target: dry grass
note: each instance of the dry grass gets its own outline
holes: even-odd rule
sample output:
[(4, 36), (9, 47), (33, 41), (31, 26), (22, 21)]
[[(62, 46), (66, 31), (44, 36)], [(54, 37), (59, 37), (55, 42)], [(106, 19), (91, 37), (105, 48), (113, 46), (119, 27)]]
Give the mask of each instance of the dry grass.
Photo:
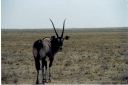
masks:
[[(63, 51), (57, 54), (53, 63), (52, 70), (52, 82), (50, 83), (78, 84), (83, 83), (96, 83), (100, 84), (109, 83), (128, 83), (128, 30), (126, 31), (119, 30), (116, 32), (117, 31), (103, 32), (88, 31), (84, 30), (86, 31), (81, 31), (77, 32), (71, 31), (65, 34), (70, 36), (70, 39), (64, 43), (64, 47)], [(36, 80), (36, 73), (34, 61), (32, 53), (32, 46), (34, 41), (40, 38), (42, 38), (48, 36), (54, 35), (52, 32), (48, 31), (47, 32), (43, 30), (41, 31), (33, 31), (35, 30), (29, 31), (14, 31), (2, 30), (1, 41), (2, 64), (2, 83), (5, 84), (12, 84), (16, 83), (21, 84), (34, 84)]]

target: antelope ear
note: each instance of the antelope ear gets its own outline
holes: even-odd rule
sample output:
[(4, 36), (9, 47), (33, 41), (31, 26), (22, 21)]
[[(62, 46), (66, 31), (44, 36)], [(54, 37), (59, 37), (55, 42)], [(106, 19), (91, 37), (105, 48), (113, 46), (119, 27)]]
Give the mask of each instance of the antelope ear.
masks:
[(69, 39), (69, 36), (65, 36), (64, 39), (67, 40)]
[(54, 38), (55, 40), (55, 36), (51, 36), (52, 41)]

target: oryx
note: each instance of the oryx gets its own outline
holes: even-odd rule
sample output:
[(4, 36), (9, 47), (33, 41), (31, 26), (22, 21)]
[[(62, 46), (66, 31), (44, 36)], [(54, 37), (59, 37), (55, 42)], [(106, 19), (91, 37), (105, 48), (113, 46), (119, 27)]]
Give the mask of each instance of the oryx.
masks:
[(52, 37), (40, 39), (34, 42), (33, 47), (33, 53), (35, 61), (35, 64), (37, 72), (37, 78), (36, 82), (38, 85), (39, 81), (38, 79), (39, 71), (40, 70), (42, 70), (42, 74), (43, 78), (42, 81), (43, 83), (47, 81), (46, 75), (47, 73), (47, 62), (46, 57), (50, 58), (49, 59), (49, 63), (50, 61), (49, 66), (49, 71), (48, 75), (49, 73), (48, 77), (50, 77), (47, 79), (51, 80), (51, 74), (50, 69), (52, 65), (53, 59), (54, 61), (54, 56), (57, 52), (62, 50), (62, 48), (64, 40), (65, 38), (66, 40), (70, 37), (66, 36), (64, 37), (66, 38), (63, 37), (64, 33), (65, 23), (65, 19), (63, 23), (63, 28), (61, 36), (59, 36), (55, 28), (53, 21), (50, 19), (51, 22), (55, 32), (56, 36), (50, 36)]

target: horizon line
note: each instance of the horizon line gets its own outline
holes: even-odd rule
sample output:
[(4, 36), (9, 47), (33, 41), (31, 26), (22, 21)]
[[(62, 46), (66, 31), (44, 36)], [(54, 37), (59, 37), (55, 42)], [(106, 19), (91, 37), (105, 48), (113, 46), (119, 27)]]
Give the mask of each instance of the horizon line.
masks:
[[(67, 28), (65, 29), (107, 29), (116, 28), (114, 29), (119, 28), (128, 28), (128, 26), (123, 26), (125, 27), (120, 26), (122, 27), (79, 27), (81, 28), (77, 27), (73, 27)], [(25, 27), (27, 28), (22, 27), (24, 28), (13, 27), (9, 28), (11, 27), (7, 28), (3, 27), (5, 28), (1, 27), (1, 29), (49, 29), (49, 30), (53, 28), (46, 28), (48, 27), (44, 28), (39, 27), (41, 28), (33, 28), (31, 27), (29, 28)], [(55, 28), (58, 29), (62, 29), (60, 28)]]

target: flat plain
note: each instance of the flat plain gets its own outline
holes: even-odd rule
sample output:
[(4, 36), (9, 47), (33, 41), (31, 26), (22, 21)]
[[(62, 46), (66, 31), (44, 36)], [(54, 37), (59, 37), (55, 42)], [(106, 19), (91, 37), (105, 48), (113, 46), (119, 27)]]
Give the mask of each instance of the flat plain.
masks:
[[(124, 84), (128, 83), (128, 28), (107, 28), (109, 29), (102, 28), (104, 29), (84, 29), (66, 30), (64, 35), (66, 35), (70, 36), (70, 40), (65, 40), (64, 43), (63, 51), (56, 54), (55, 57), (52, 68), (52, 80), (49, 84), (118, 84)], [(52, 30), (48, 30), (34, 29), (36, 30), (24, 29), (19, 30), (17, 29), (2, 29), (1, 32), (1, 66), (2, 84), (35, 84), (36, 78), (36, 72), (33, 55), (32, 54), (32, 48), (33, 44), (37, 39), (41, 39), (45, 37), (49, 37), (56, 34)]]

